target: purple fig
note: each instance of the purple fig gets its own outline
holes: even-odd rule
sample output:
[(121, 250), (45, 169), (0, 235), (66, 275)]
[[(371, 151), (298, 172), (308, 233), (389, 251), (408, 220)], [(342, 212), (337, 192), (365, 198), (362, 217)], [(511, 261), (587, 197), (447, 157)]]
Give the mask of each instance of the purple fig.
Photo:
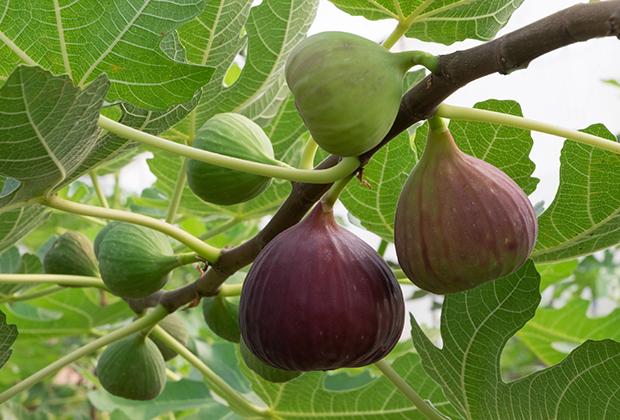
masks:
[(240, 303), (240, 327), (242, 338), (251, 352), (262, 361), (279, 369), (300, 371), (319, 370), (364, 366), (379, 360), (389, 353), (400, 337), (404, 321), (404, 303), (401, 290), (392, 272), (383, 259), (367, 244), (337, 224), (331, 211), (326, 211), (319, 203), (303, 221), (281, 233), (263, 249), (252, 266), (244, 283)]
[(527, 197), (517, 184), (501, 170), (486, 162), (463, 153), (458, 147), (446, 127), (432, 129), (429, 133), (425, 151), (409, 177), (401, 193), (396, 212), (394, 234), (397, 257), (402, 269), (414, 284), (427, 291), (442, 294), (463, 291), (514, 272), (523, 264), (530, 254), (536, 239), (537, 223), (535, 212)]

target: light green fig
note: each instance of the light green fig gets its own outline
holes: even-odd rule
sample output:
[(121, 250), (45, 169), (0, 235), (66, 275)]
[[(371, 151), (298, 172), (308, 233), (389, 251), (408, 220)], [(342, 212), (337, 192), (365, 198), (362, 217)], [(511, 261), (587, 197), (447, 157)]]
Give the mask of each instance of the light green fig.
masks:
[[(279, 164), (274, 158), (274, 154), (271, 142), (264, 132), (261, 127), (243, 115), (232, 113), (223, 113), (216, 115), (207, 121), (197, 132), (193, 146), (199, 149), (246, 160), (269, 164)], [(270, 185), (271, 179), (266, 177), (237, 171), (209, 164), (195, 160), (190, 160), (187, 167), (187, 175), (188, 183), (192, 191), (203, 200), (214, 204), (231, 205), (247, 201), (261, 193)]]
[(150, 400), (156, 398), (164, 388), (166, 380), (166, 369), (164, 360), (159, 350), (152, 340), (138, 334), (123, 339), (108, 346), (101, 355), (97, 364), (97, 375), (103, 388), (112, 395), (133, 400)]
[(100, 230), (94, 240), (93, 245), (95, 257), (97, 257), (99, 252), (99, 249), (101, 242), (109, 230), (113, 228), (114, 226), (119, 224), (121, 222), (110, 222)]
[(231, 302), (226, 298), (219, 296), (209, 297), (203, 299), (203, 316), (209, 328), (217, 335), (225, 340), (238, 343), (240, 340), (239, 317), (239, 307), (238, 302)]
[(144, 227), (128, 223), (116, 223), (101, 231), (102, 239), (96, 240), (97, 246), (97, 258), (102, 279), (107, 288), (116, 295), (127, 298), (138, 298), (147, 296), (161, 289), (167, 281), (169, 272), (175, 268), (196, 261), (195, 255), (191, 254), (174, 255), (168, 239), (164, 234)]
[(322, 149), (339, 156), (357, 156), (375, 147), (388, 132), (399, 110), (404, 75), (414, 64), (412, 57), (416, 52), (391, 53), (381, 46), (365, 38), (344, 32), (324, 32), (309, 37), (300, 43), (290, 54), (285, 67), (287, 83), (294, 97), (297, 108), (306, 126), (315, 140)]
[[(158, 325), (164, 329), (169, 334), (183, 345), (187, 345), (189, 337), (189, 333), (186, 327), (184, 320), (177, 314), (173, 313), (164, 318)], [(157, 338), (153, 337), (152, 339), (161, 353), (165, 361), (170, 360), (177, 356), (177, 353)]]
[(289, 381), (299, 376), (302, 372), (285, 370), (270, 366), (260, 360), (250, 351), (242, 340), (240, 342), (240, 351), (242, 358), (248, 367), (249, 368), (258, 375), (269, 382), (280, 383)]
[(98, 271), (96, 259), (93, 251), (93, 247), (89, 239), (84, 235), (78, 232), (66, 232), (55, 240), (44, 256), (43, 261), (44, 271), (49, 274), (64, 274), (86, 276), (98, 276)]

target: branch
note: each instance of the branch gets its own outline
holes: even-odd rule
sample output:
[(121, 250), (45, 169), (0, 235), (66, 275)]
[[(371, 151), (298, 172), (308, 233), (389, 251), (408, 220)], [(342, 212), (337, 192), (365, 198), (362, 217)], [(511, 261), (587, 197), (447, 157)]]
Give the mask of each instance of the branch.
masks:
[[(479, 46), (439, 57), (439, 67), (437, 72), (428, 76), (405, 94), (393, 126), (380, 144), (360, 157), (363, 166), (377, 151), (400, 133), (412, 125), (433, 115), (437, 107), (454, 92), (472, 81), (494, 73), (508, 74), (516, 70), (526, 68), (531, 61), (549, 52), (574, 43), (605, 36), (620, 36), (620, 0), (614, 0), (598, 3), (576, 5), (542, 19), (504, 36)], [(331, 184), (304, 184), (294, 183), (292, 192), (262, 231), (254, 237), (238, 247), (222, 251), (221, 256), (196, 283), (196, 292), (201, 295), (211, 295), (231, 275), (243, 267), (251, 263), (263, 247), (279, 233), (298, 222), (329, 188)], [(323, 169), (336, 165), (338, 157), (330, 156), (316, 168)], [(167, 302), (167, 307), (180, 306), (188, 302), (177, 302), (171, 306), (168, 296), (162, 296)], [(180, 293), (178, 297), (190, 295)]]

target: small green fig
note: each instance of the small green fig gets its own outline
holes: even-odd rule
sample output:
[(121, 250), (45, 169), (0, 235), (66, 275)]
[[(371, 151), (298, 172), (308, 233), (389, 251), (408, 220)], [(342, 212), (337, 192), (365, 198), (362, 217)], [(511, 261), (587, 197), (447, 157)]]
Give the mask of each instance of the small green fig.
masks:
[(203, 312), (204, 318), (209, 328), (217, 335), (226, 340), (238, 343), (240, 340), (239, 317), (239, 307), (238, 302), (229, 302), (226, 298), (219, 296), (214, 297), (208, 297), (203, 299)]
[[(184, 321), (179, 315), (174, 313), (169, 315), (157, 324), (164, 329), (169, 334), (183, 345), (187, 345), (189, 338), (189, 334)], [(153, 336), (152, 340), (156, 345), (161, 353), (165, 361), (170, 360), (177, 356), (177, 353), (157, 338)]]
[(118, 341), (107, 347), (101, 355), (97, 364), (97, 375), (103, 388), (111, 394), (120, 397), (135, 400), (150, 400), (156, 398), (164, 388), (166, 380), (166, 369), (164, 360), (159, 350), (152, 340), (141, 335), (137, 334)]
[(49, 274), (64, 274), (86, 276), (98, 276), (98, 271), (96, 259), (93, 251), (93, 247), (89, 239), (84, 235), (78, 232), (66, 232), (53, 242), (43, 259), (44, 271)]
[(373, 148), (383, 139), (391, 127), (399, 109), (404, 75), (413, 64), (411, 52), (391, 53), (380, 45), (359, 36), (342, 32), (324, 32), (309, 37), (300, 43), (290, 54), (285, 67), (287, 83), (294, 97), (297, 108), (306, 126), (319, 146), (330, 153), (340, 156), (357, 156)]
[(301, 372), (285, 370), (270, 366), (260, 360), (250, 351), (242, 340), (240, 342), (240, 351), (242, 358), (246, 364), (251, 370), (264, 379), (270, 382), (279, 383), (290, 381), (301, 374)]
[[(197, 131), (193, 146), (199, 149), (246, 160), (269, 164), (279, 164), (274, 158), (274, 154), (271, 142), (260, 126), (241, 114), (229, 113), (216, 114)], [(263, 176), (245, 173), (195, 160), (190, 160), (187, 167), (187, 177), (190, 188), (198, 197), (207, 202), (224, 205), (231, 205), (247, 201), (261, 193), (270, 185), (271, 179)]]
[(97, 258), (102, 279), (107, 288), (116, 295), (127, 298), (138, 298), (147, 296), (161, 289), (168, 280), (168, 273), (173, 269), (196, 260), (191, 254), (174, 255), (168, 239), (164, 234), (144, 227), (128, 223), (115, 223), (102, 230), (99, 235), (103, 235), (102, 239), (96, 238), (97, 250)]
[(443, 127), (430, 130), (424, 153), (412, 172), (401, 193), (396, 212), (394, 232), (396, 253), (402, 269), (414, 284), (427, 291), (443, 294), (463, 291), (514, 272), (526, 261), (534, 245), (537, 231), (537, 222), (535, 212), (527, 197), (517, 184), (506, 174), (491, 164), (463, 153), (458, 147), (447, 128)]

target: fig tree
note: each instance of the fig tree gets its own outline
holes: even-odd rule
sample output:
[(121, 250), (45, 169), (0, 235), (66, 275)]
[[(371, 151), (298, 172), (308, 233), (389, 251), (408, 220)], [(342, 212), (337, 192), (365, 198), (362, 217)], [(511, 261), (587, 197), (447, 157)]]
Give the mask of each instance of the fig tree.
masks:
[(403, 86), (402, 81), (406, 72), (413, 64), (411, 52), (392, 53), (378, 44), (359, 36), (342, 32), (324, 32), (309, 37), (300, 43), (290, 54), (285, 67), (286, 81), (294, 97), (297, 108), (307, 128), (320, 147), (333, 154), (341, 156), (356, 156), (371, 149), (381, 141), (390, 129), (399, 109)]
[(97, 258), (102, 279), (108, 289), (113, 293), (119, 296), (129, 298), (137, 298), (146, 296), (155, 292), (164, 286), (172, 269), (196, 261), (194, 256), (186, 254), (174, 255), (167, 236), (157, 231), (145, 227), (127, 223), (115, 223), (104, 229), (99, 233), (104, 237), (96, 239), (97, 249)]
[[(280, 164), (274, 158), (274, 154), (271, 142), (260, 126), (241, 114), (229, 113), (216, 114), (197, 131), (193, 146), (199, 149), (246, 160), (269, 164)], [(245, 173), (195, 160), (189, 160), (187, 168), (187, 177), (190, 188), (198, 197), (207, 202), (224, 205), (231, 205), (247, 201), (261, 193), (269, 186), (272, 179), (254, 174)]]
[(364, 366), (383, 358), (396, 344), (401, 334), (404, 320), (404, 304), (401, 290), (392, 272), (385, 262), (370, 246), (337, 224), (331, 211), (325, 211), (319, 203), (303, 221), (279, 234), (259, 254), (252, 266), (243, 285), (240, 303), (240, 326), (242, 338), (251, 352), (264, 362), (279, 369), (299, 371), (320, 370)]
[(55, 240), (44, 256), (43, 261), (44, 271), (49, 274), (64, 274), (86, 276), (98, 276), (98, 271), (96, 259), (93, 251), (93, 247), (89, 239), (84, 235), (78, 232), (66, 232)]
[(163, 390), (166, 380), (166, 369), (164, 360), (157, 346), (149, 339), (140, 334), (136, 334), (118, 341), (108, 346), (101, 355), (97, 364), (97, 375), (103, 388), (111, 394), (116, 396), (134, 400), (150, 400), (156, 398)]
[(264, 379), (270, 382), (279, 383), (290, 381), (301, 374), (301, 372), (280, 369), (270, 366), (259, 359), (250, 351), (242, 340), (240, 342), (240, 353), (246, 365), (255, 373)]
[(209, 328), (217, 335), (229, 341), (238, 343), (240, 341), (239, 318), (239, 310), (238, 303), (232, 302), (221, 296), (209, 297), (203, 299), (203, 316)]
[[(180, 316), (173, 312), (157, 324), (164, 329), (169, 334), (183, 345), (187, 345), (189, 338), (189, 334), (184, 321)], [(177, 356), (177, 353), (157, 338), (153, 336), (152, 340), (156, 345), (161, 353), (165, 361), (170, 360)]]
[(425, 151), (409, 177), (400, 195), (396, 212), (394, 233), (396, 253), (401, 267), (414, 284), (427, 291), (442, 294), (463, 291), (514, 272), (526, 261), (533, 247), (537, 232), (537, 222), (535, 212), (526, 195), (510, 177), (493, 165), (464, 153), (459, 148), (446, 127), (429, 131)]

